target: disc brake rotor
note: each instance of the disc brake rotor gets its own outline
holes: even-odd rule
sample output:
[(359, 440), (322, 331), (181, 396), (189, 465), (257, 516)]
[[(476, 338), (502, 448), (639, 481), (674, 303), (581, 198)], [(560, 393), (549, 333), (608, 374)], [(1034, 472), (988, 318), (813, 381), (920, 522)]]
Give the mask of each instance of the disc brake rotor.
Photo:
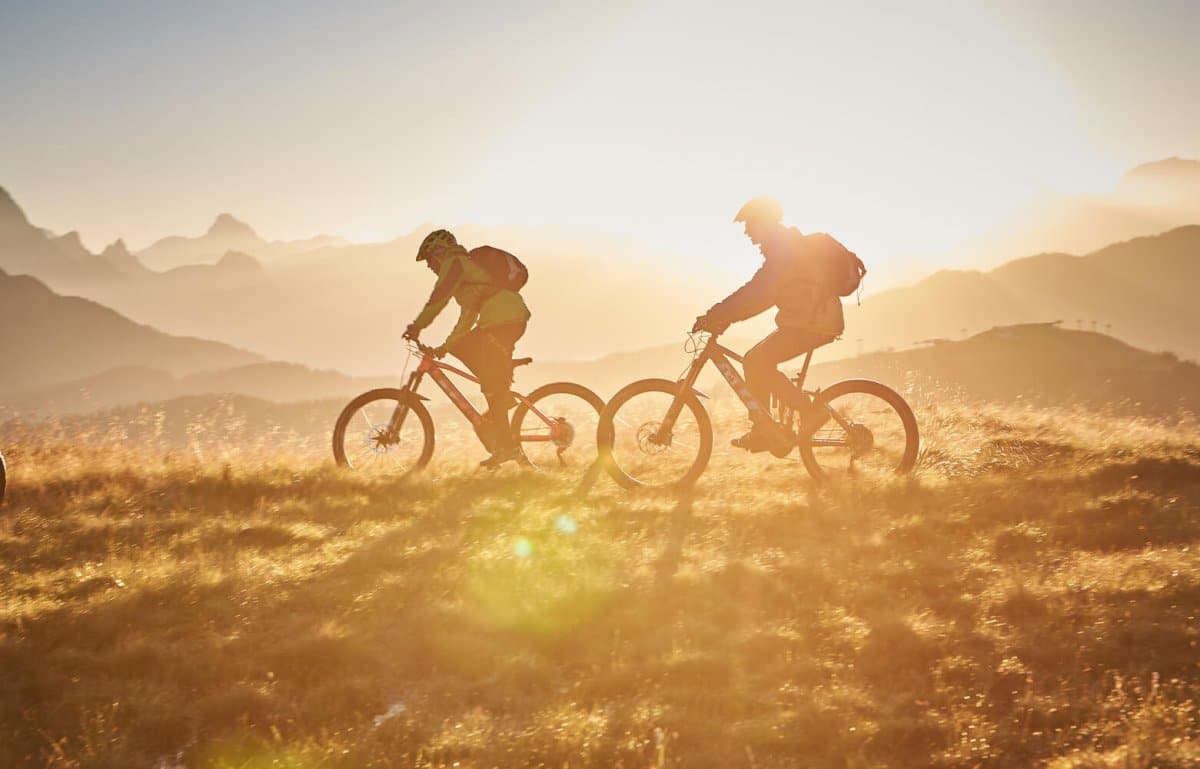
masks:
[(368, 445), (371, 451), (377, 454), (386, 454), (391, 448), (399, 443), (399, 435), (388, 435), (388, 429), (386, 425), (372, 425), (369, 430), (368, 439)]
[(669, 437), (666, 441), (658, 441), (658, 434), (661, 428), (661, 421), (649, 421), (642, 424), (637, 430), (637, 440), (640, 450), (647, 455), (657, 455), (667, 451), (670, 447)]

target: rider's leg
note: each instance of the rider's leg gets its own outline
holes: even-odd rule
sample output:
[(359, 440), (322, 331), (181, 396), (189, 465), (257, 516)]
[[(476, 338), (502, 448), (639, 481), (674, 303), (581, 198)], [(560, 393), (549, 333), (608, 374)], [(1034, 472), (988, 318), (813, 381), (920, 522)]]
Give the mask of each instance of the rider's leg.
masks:
[(784, 373), (778, 370), (779, 364), (797, 357), (820, 345), (831, 341), (829, 335), (802, 328), (780, 327), (748, 351), (744, 357), (743, 367), (748, 390), (765, 411), (751, 413), (753, 426), (751, 431), (733, 442), (735, 446), (754, 450), (771, 443), (773, 421), (768, 411), (772, 393), (795, 408), (803, 408), (808, 402), (798, 403), (799, 393)]
[(784, 397), (793, 389), (786, 375), (777, 369), (780, 364), (806, 353), (819, 342), (818, 336), (808, 329), (784, 328), (777, 329), (747, 352), (744, 357), (744, 372), (747, 386), (754, 398), (767, 409), (772, 393)]
[(495, 437), (493, 455), (484, 461), (485, 466), (493, 466), (507, 460), (517, 458), (518, 446), (512, 435), (508, 419), (508, 411), (516, 404), (510, 393), (513, 375), (512, 357), (516, 342), (524, 334), (526, 327), (524, 322), (480, 330), (483, 341), (477, 369), (473, 369), (480, 380), (481, 388), (488, 403), (488, 410), (484, 416), (491, 423)]
[(799, 393), (786, 375), (777, 368), (780, 364), (798, 357), (818, 347), (833, 341), (834, 337), (826, 333), (800, 328), (783, 327), (778, 329), (745, 354), (744, 369), (748, 388), (757, 400), (767, 400), (771, 394), (795, 407), (801, 407), (807, 404), (807, 400), (801, 401), (796, 399)]

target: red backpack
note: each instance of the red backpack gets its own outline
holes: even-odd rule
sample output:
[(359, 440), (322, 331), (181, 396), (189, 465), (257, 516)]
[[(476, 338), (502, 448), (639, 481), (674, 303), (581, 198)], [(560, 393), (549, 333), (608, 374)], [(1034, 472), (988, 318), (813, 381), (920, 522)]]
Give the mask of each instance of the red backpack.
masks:
[(516, 256), (504, 250), (490, 246), (484, 245), (468, 251), (468, 256), (472, 262), (481, 268), (488, 274), (491, 284), (497, 288), (519, 292), (528, 281), (528, 269)]

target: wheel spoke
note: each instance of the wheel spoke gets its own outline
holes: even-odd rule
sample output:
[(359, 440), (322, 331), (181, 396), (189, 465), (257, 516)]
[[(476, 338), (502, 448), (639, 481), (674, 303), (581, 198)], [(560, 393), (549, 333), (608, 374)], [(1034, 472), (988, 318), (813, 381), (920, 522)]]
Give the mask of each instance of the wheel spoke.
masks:
[(809, 470), (818, 478), (863, 478), (887, 475), (910, 468), (915, 457), (917, 437), (915, 423), (907, 406), (894, 392), (874, 383), (854, 383), (839, 391), (837, 384), (826, 390), (826, 406), (831, 413), (831, 420), (801, 445), (801, 454)]
[(596, 438), (602, 401), (589, 390), (571, 383), (557, 383), (539, 388), (527, 396), (527, 404), (522, 404), (513, 415), (513, 433), (529, 465), (545, 472), (565, 471), (580, 465), (589, 466), (597, 458)]
[(396, 390), (379, 390), (364, 394), (344, 410), (335, 428), (335, 458), (350, 469), (366, 473), (381, 472), (390, 476), (405, 475), (423, 466), (432, 451), (432, 426), (426, 411), (408, 406), (408, 413), (415, 418), (407, 418), (394, 433), (389, 434), (389, 426), (392, 416), (401, 405)]
[(660, 444), (656, 439), (662, 430), (662, 420), (670, 411), (678, 392), (677, 386), (652, 380), (636, 384), (614, 397), (605, 412), (613, 427), (610, 472), (622, 484), (633, 487), (668, 488), (692, 481), (702, 470), (711, 449), (711, 433), (706, 434), (707, 422), (702, 420), (702, 407), (692, 399), (685, 400), (672, 428)]

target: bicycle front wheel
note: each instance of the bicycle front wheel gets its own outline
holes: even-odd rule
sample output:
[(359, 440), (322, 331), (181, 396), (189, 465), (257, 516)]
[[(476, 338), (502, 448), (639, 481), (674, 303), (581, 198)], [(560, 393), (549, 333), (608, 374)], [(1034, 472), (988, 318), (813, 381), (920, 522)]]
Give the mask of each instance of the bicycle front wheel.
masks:
[(910, 407), (898, 393), (882, 384), (868, 380), (849, 380), (834, 384), (819, 394), (815, 406), (823, 410), (827, 420), (809, 439), (801, 441), (799, 448), (802, 461), (811, 475), (819, 481), (841, 478), (872, 477), (909, 473), (915, 464), (919, 448), (919, 433), (916, 419)]
[(529, 465), (545, 471), (560, 470), (573, 473), (586, 471), (597, 459), (596, 436), (601, 412), (604, 406), (603, 400), (588, 388), (572, 383), (560, 382), (541, 386), (520, 401), (512, 417), (512, 432)]
[[(366, 473), (399, 477), (408, 475), (426, 466), (431, 459), (434, 447), (434, 428), (431, 416), (421, 401), (406, 391), (393, 388), (381, 388), (364, 393), (353, 400), (343, 409), (336, 422), (333, 434), (333, 453), (338, 466)], [(394, 418), (402, 405), (405, 410), (400, 425), (393, 425)]]
[[(686, 488), (694, 484), (705, 468), (711, 455), (713, 436), (710, 418), (694, 393), (689, 391), (681, 395), (679, 383), (661, 379), (646, 379), (627, 385), (612, 398), (601, 415), (598, 436), (600, 455), (609, 473), (617, 483), (628, 489), (669, 490)], [(673, 424), (665, 425), (671, 407), (678, 397), (682, 403)]]

